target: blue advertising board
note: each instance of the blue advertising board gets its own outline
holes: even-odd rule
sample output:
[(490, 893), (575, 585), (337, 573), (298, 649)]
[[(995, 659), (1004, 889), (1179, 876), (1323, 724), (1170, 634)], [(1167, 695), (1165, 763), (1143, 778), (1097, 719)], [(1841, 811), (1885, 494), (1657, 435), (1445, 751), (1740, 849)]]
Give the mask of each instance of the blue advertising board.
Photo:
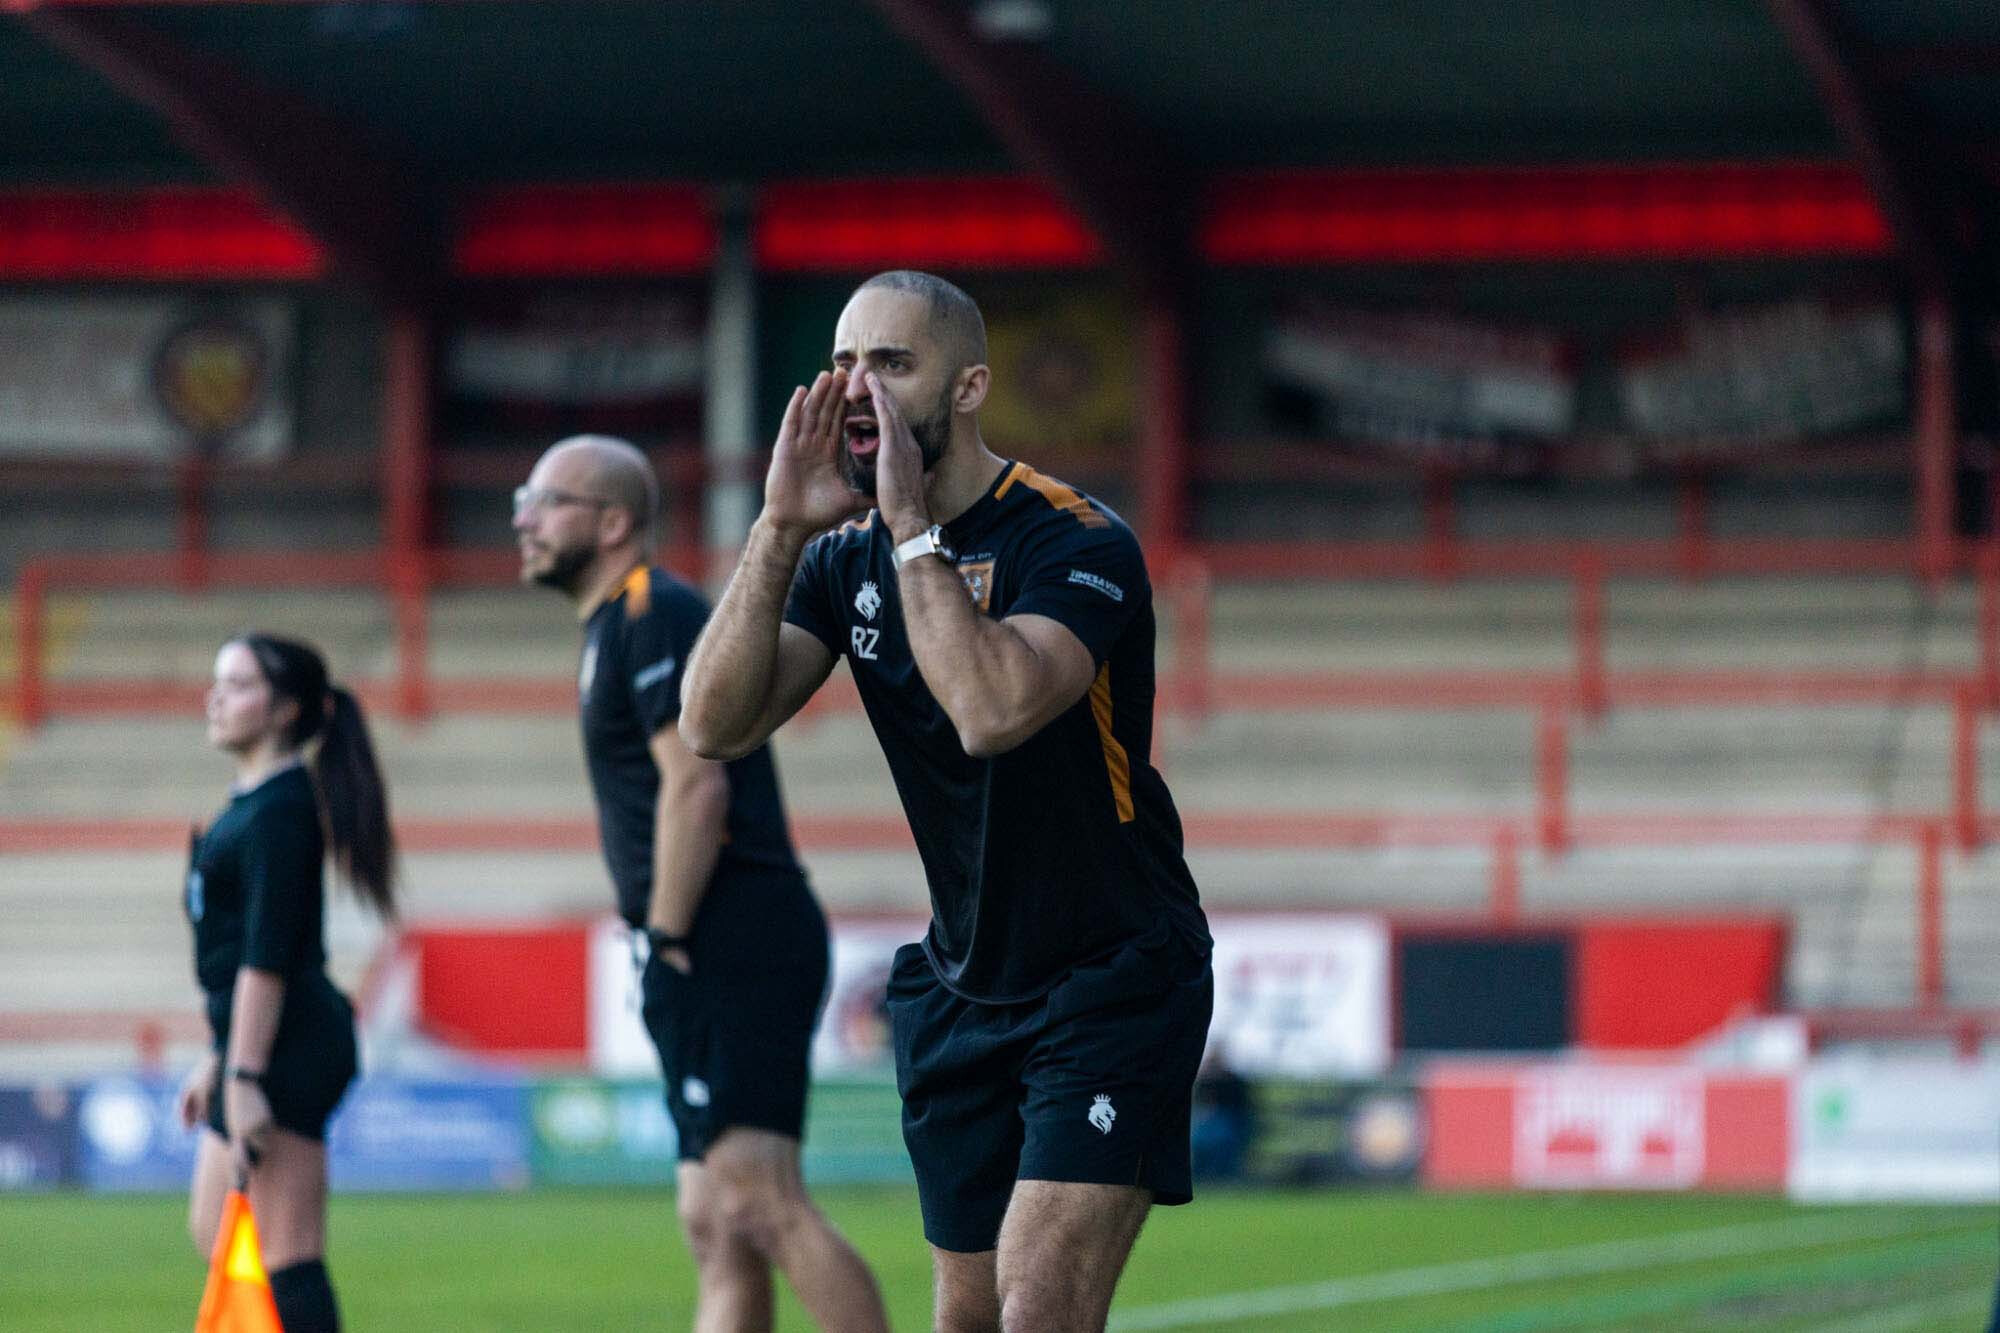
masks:
[(117, 1076), (96, 1079), (81, 1086), (75, 1113), (78, 1178), (92, 1190), (185, 1190), (191, 1174), (199, 1130), (183, 1128), (175, 1111), (178, 1083), (164, 1078)]
[(333, 1188), (340, 1190), (467, 1190), (523, 1188), (529, 1181), (531, 1152), (526, 1084), (515, 1077), (488, 1077), (477, 1080), (416, 1081), (365, 1079), (354, 1086), (328, 1129), (329, 1172)]
[(73, 1090), (55, 1083), (29, 1088), (0, 1088), (0, 1191), (48, 1189), (69, 1182), (74, 1175), (77, 1096)]

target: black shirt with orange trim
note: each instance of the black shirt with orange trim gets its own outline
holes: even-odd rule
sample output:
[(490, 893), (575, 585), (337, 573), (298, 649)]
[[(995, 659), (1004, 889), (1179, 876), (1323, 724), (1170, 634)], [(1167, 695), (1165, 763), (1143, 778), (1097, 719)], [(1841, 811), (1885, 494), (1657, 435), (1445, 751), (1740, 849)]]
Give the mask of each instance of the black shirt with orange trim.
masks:
[(926, 872), (934, 912), (924, 948), (943, 983), (970, 999), (998, 1004), (1031, 998), (1049, 989), (1072, 967), (1164, 927), (1207, 949), (1207, 924), (1183, 856), (1181, 823), (1163, 779), (1150, 764), (1155, 686), (1155, 625), (1151, 588), (1137, 539), (1108, 507), (1021, 463), (1009, 463), (986, 495), (946, 527), (961, 578), (975, 603), (995, 619), (1030, 613), (1055, 620), (1078, 637), (1099, 666), (1087, 695), (1014, 750), (987, 759), (970, 757), (917, 668), (903, 623), (891, 536), (877, 510), (815, 540), (803, 555), (784, 616), (846, 658), (892, 773)]
[[(586, 761), (599, 816), (600, 838), (622, 917), (635, 928), (645, 924), (652, 888), (656, 814), (661, 778), (650, 748), (650, 739), (679, 718), (681, 673), (710, 610), (700, 594), (662, 569), (636, 567), (615, 595), (598, 607), (587, 621), (579, 673), (580, 714)], [(726, 765), (730, 792), (724, 841), (710, 891), (732, 870), (757, 868), (798, 872), (770, 750), (767, 745)]]

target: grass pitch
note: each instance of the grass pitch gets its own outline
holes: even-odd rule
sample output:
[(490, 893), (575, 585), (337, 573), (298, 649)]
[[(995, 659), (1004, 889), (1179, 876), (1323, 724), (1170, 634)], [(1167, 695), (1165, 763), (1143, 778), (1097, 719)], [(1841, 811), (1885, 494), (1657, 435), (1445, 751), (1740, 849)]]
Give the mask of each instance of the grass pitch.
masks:
[[(1155, 1210), (1120, 1289), (1112, 1327), (1253, 1330), (1269, 1333), (1415, 1329), (1478, 1333), (1542, 1330), (1811, 1330), (1820, 1333), (1982, 1329), (2000, 1260), (1991, 1208), (1803, 1207), (1772, 1199), (1628, 1195), (1512, 1196), (1207, 1191), (1192, 1208)], [(689, 1326), (693, 1275), (665, 1192), (540, 1190), (518, 1195), (336, 1197), (329, 1259), (349, 1329), (559, 1333)], [(0, 1196), (0, 1328), (13, 1333), (150, 1333), (191, 1327), (204, 1271), (185, 1237), (178, 1197)], [(817, 1197), (876, 1269), (897, 1330), (929, 1328), (929, 1268), (910, 1189), (822, 1189)], [(781, 1286), (781, 1329), (812, 1327)]]

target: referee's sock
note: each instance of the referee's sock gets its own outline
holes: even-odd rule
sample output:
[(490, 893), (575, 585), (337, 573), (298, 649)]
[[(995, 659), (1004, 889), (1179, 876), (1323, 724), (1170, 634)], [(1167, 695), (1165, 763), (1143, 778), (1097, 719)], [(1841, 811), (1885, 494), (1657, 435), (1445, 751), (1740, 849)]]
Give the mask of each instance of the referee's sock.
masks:
[(268, 1276), (274, 1302), (285, 1333), (339, 1333), (340, 1323), (335, 1296), (323, 1261), (315, 1259), (298, 1263), (270, 1272)]

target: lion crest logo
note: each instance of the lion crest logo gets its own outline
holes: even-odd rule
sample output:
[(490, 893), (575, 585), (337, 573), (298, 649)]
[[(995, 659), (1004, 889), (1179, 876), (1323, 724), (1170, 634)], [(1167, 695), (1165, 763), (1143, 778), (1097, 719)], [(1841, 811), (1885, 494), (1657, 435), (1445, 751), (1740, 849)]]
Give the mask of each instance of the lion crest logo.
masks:
[(1087, 1116), (1089, 1123), (1103, 1134), (1108, 1135), (1111, 1131), (1117, 1114), (1107, 1094), (1095, 1095)]
[(878, 587), (873, 581), (866, 581), (862, 585), (854, 600), (855, 607), (865, 618), (872, 621), (880, 612), (882, 600)]

